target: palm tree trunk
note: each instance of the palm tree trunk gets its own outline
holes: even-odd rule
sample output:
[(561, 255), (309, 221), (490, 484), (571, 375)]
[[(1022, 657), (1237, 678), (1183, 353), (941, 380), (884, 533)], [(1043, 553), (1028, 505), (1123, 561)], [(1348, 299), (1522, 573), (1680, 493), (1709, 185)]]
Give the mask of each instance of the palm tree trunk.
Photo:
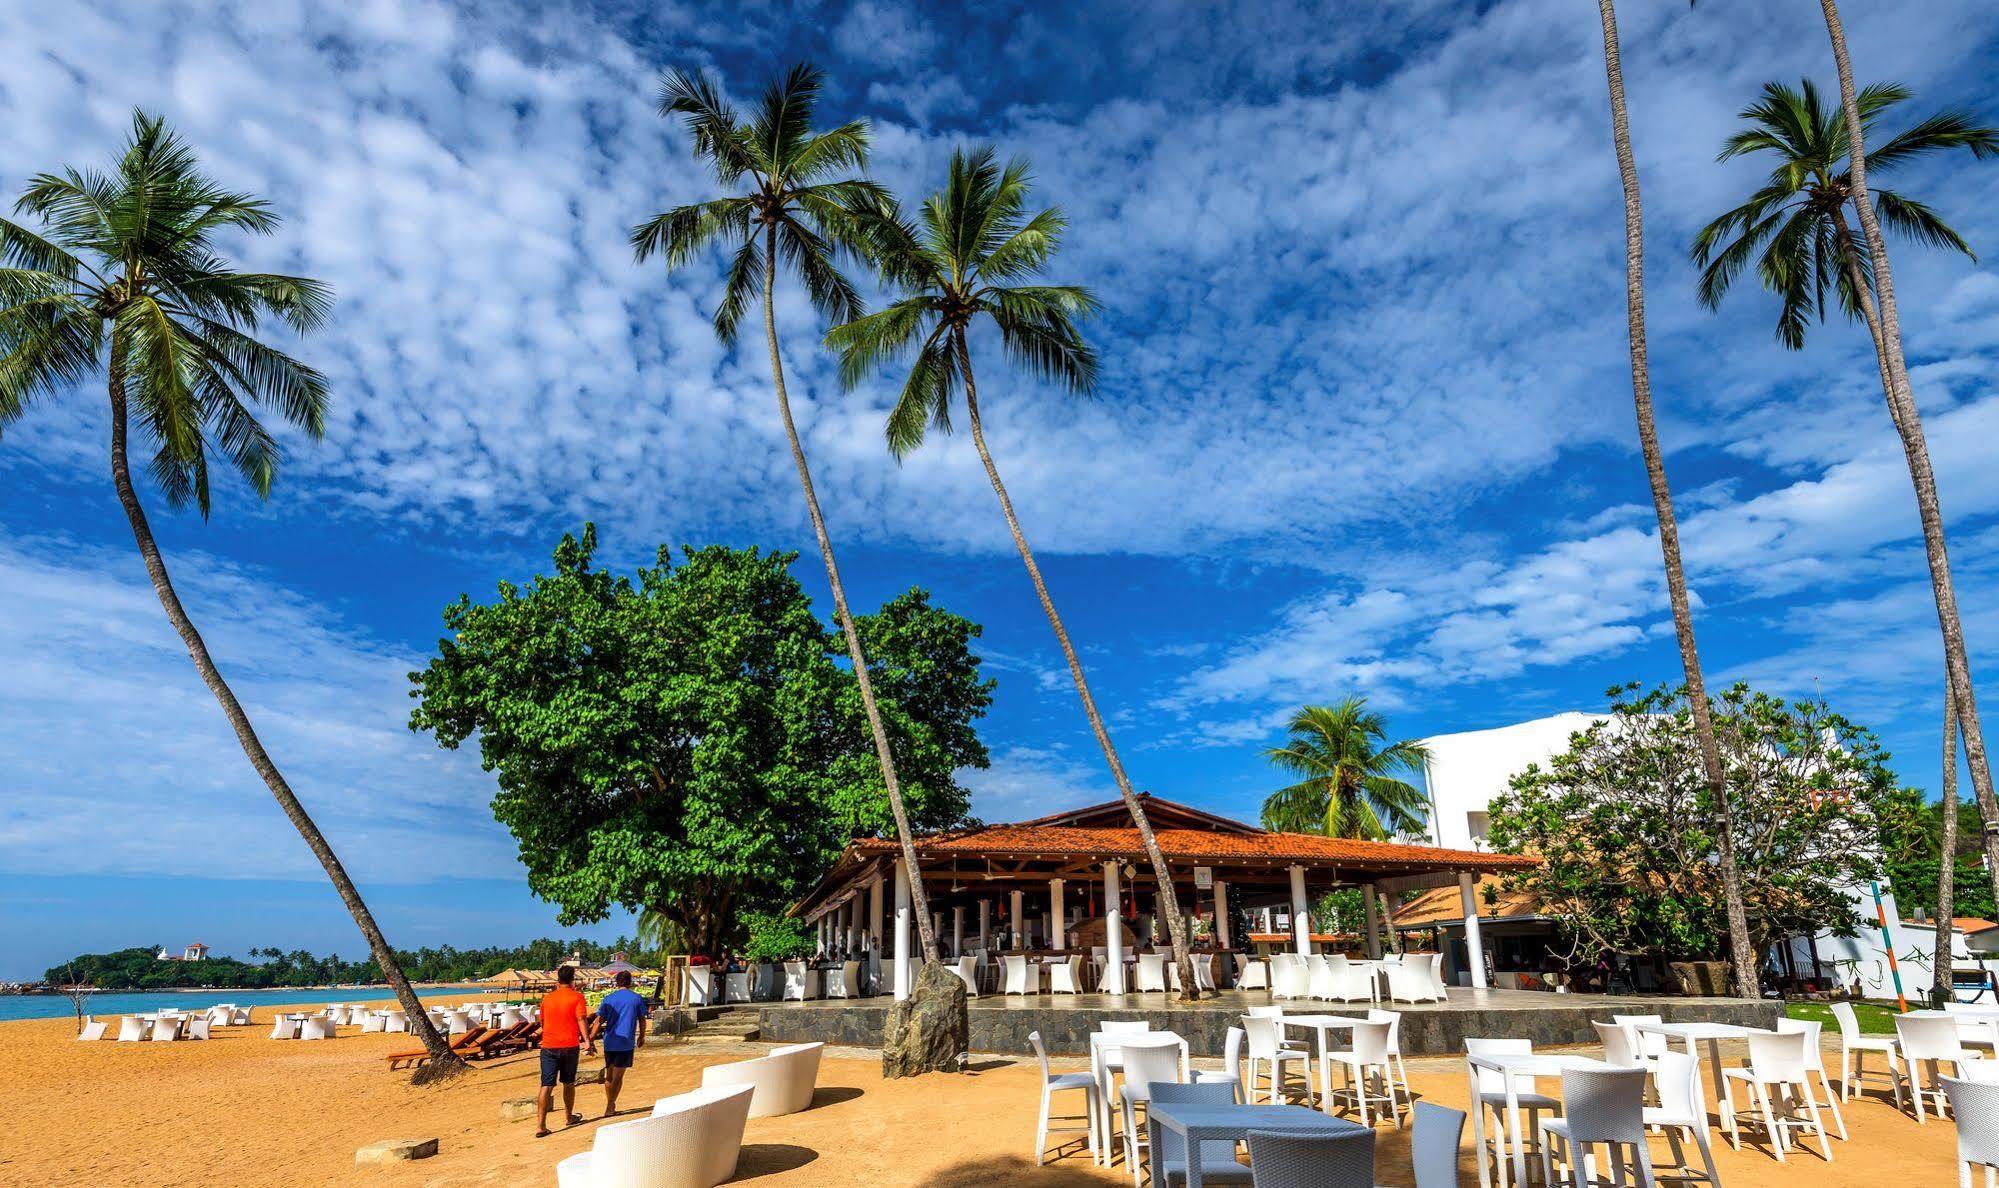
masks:
[(1907, 373), (1890, 262), (1867, 185), (1864, 138), (1849, 55), (1836, 0), (1820, 0), (1839, 77), (1843, 112), (1850, 144), (1850, 183), (1855, 207), (1873, 266), (1873, 298), (1879, 302), (1878, 323), (1866, 287), (1859, 288), (1886, 375), (1884, 393), (1902, 442), (1918, 505), (1950, 684), (1975, 795), (1984, 825), (1985, 849), (1999, 895), (1999, 801), (1995, 796), (1948, 558), (1942, 514), (1920, 418)]
[(766, 230), (766, 269), (764, 277), (763, 308), (770, 362), (783, 426), (805, 496), (808, 513), (825, 566), (838, 624), (842, 629), (880, 765), (910, 885), (911, 908), (916, 920), (922, 959), (927, 962), (938, 960), (926, 893), (921, 880), (913, 840), (887, 735), (877, 704), (863, 647), (848, 607), (836, 559), (789, 404), (774, 318), (774, 286), (778, 265), (775, 225)]
[(1195, 999), (1199, 993), (1193, 974), (1186, 927), (1168, 865), (1092, 695), (1081, 662), (1050, 595), (985, 440), (968, 349), (962, 330), (953, 331), (954, 348), (966, 387), (967, 414), (973, 440), (1003, 512), (1004, 518), (1047, 618), (1063, 652), (1082, 706), (1147, 854), (1160, 892), (1157, 899), (1166, 917), (1175, 963), (1179, 969), (1183, 997)]
[(204, 641), (179, 600), (131, 480), (127, 456), (127, 409), (123, 339), (115, 333), (110, 353), (111, 459), (115, 487), (155, 592), (205, 684), (217, 700), (248, 759), (328, 875), (338, 895), (362, 933), (375, 960), (403, 1010), (411, 1032), (422, 1042), (431, 1059), (413, 1077), (418, 1084), (444, 1079), (466, 1070), (434, 1025), (407, 981), (394, 953), (334, 851), (296, 797), (263, 746), (240, 703), (214, 663)]
[(1622, 182), (1626, 218), (1627, 306), (1633, 392), (1640, 441), (1654, 502), (1668, 590), (1704, 775), (1716, 805), (1720, 869), (1737, 995), (1751, 999), (1760, 997), (1757, 952), (1748, 930), (1735, 851), (1733, 821), (1726, 782), (1701, 669), (1682, 563), (1676, 518), (1657, 434), (1650, 388), (1643, 280), (1642, 203), (1630, 139), (1613, 0), (1598, 0), (1615, 144)]
[(1957, 744), (1958, 727), (1955, 696), (1946, 681), (1942, 780), (1940, 862), (1935, 932), (1933, 1005), (1940, 1007), (1953, 999), (1951, 942), (1954, 930), (1950, 923), (1954, 915), (1954, 868), (1957, 837), (1958, 793), (1957, 784)]

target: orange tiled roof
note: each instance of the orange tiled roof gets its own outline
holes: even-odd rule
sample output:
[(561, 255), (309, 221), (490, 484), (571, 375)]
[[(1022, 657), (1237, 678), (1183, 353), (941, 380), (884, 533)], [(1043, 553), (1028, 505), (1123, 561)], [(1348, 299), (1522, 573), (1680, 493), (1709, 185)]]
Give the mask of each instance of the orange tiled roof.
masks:
[[(1387, 866), (1437, 870), (1475, 869), (1489, 871), (1528, 868), (1539, 864), (1530, 857), (1303, 834), (1267, 832), (1240, 834), (1191, 829), (1158, 829), (1154, 834), (1167, 860), (1178, 863), (1297, 862)], [(979, 829), (917, 837), (914, 844), (920, 856), (983, 855), (1035, 856), (1095, 855), (1107, 858), (1143, 860), (1145, 852), (1135, 827), (1094, 827), (1022, 825), (994, 825)], [(891, 853), (899, 848), (894, 838), (857, 839), (852, 846), (861, 853)]]

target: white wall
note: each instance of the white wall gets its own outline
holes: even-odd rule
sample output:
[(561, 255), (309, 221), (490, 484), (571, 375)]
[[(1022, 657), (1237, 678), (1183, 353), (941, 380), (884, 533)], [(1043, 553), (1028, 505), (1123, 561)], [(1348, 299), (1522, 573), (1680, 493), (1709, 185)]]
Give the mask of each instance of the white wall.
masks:
[(1566, 712), (1505, 727), (1441, 735), (1421, 740), (1430, 751), (1424, 781), (1432, 802), (1431, 841), (1443, 847), (1484, 849), (1486, 810), (1491, 801), (1507, 789), (1510, 778), (1532, 764), (1546, 765), (1554, 756), (1567, 750), (1571, 735), (1602, 719), (1599, 715)]

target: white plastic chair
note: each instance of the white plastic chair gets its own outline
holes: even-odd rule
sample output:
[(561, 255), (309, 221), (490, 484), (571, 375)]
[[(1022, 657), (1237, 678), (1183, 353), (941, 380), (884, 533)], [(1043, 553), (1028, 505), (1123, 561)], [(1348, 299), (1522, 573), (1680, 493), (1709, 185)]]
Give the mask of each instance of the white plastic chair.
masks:
[[(1953, 1074), (1961, 1076), (1965, 1062), (1972, 1058), (1961, 1046), (1956, 1020), (1948, 1017), (1913, 1017), (1900, 1014), (1895, 1020), (1901, 1065), (1899, 1075), (1907, 1081), (1919, 1124), (1926, 1124), (1925, 1097), (1935, 1102), (1940, 1117), (1947, 1104), (1939, 1082), (1941, 1063), (1953, 1065)], [(1930, 1087), (1924, 1088), (1923, 1075), (1927, 1069)]]
[(241, 1007), (233, 1010), (233, 1016), (231, 1022), (231, 1026), (246, 1026), (251, 1024), (251, 1008)]
[(683, 1003), (688, 1006), (700, 1006), (711, 1005), (714, 997), (712, 978), (712, 968), (707, 966), (689, 966), (684, 969), (683, 990)]
[(1804, 1050), (1807, 1073), (1816, 1074), (1820, 1086), (1824, 1091), (1827, 1104), (1834, 1118), (1840, 1137), (1844, 1142), (1849, 1138), (1837, 1098), (1832, 1089), (1824, 1062), (1821, 1042), (1822, 1024), (1816, 1021), (1780, 1018), (1773, 1029), (1780, 1033), (1796, 1031), (1806, 1036)]
[(952, 970), (966, 986), (968, 997), (979, 997), (978, 957), (973, 955), (960, 957), (951, 968)]
[(1663, 1023), (1662, 1016), (1655, 1014), (1638, 1015), (1612, 1014), (1613, 1022), (1624, 1027), (1630, 1037), (1632, 1048), (1647, 1065), (1658, 1056), (1670, 1050), (1670, 1038), (1662, 1034), (1638, 1031), (1639, 1025), (1654, 1025)]
[[(1666, 1052), (1651, 1065), (1660, 1105), (1642, 1110), (1645, 1127), (1665, 1130), (1682, 1181), (1700, 1176), (1716, 1187), (1720, 1184), (1708, 1138), (1705, 1105), (1701, 1093), (1698, 1060), (1682, 1052)], [(1697, 1172), (1687, 1163), (1681, 1132), (1691, 1135), (1701, 1155), (1705, 1173)], [(1607, 1025), (1597, 1024), (1600, 1031)]]
[[(1747, 1067), (1723, 1070), (1725, 1079), (1742, 1082), (1752, 1090), (1764, 1129), (1770, 1137), (1776, 1160), (1785, 1162), (1789, 1130), (1796, 1129), (1817, 1133), (1823, 1159), (1831, 1160), (1829, 1140), (1809, 1078), (1805, 1049), (1807, 1034), (1796, 1031), (1753, 1033), (1748, 1036), (1749, 1060)], [(1785, 1110), (1780, 1114), (1773, 1110), (1770, 1091), (1777, 1090)], [(1732, 1146), (1739, 1147), (1739, 1122), (1730, 1135)], [(1801, 1118), (1796, 1111), (1801, 1099), (1805, 1114)]]
[(1071, 957), (1066, 961), (1048, 967), (1049, 983), (1050, 994), (1068, 994), (1072, 995), (1081, 993), (1081, 972), (1084, 959), (1078, 955)]
[(859, 962), (849, 961), (835, 966), (825, 971), (824, 984), (824, 997), (828, 999), (847, 999), (857, 995), (858, 989), (856, 982), (859, 966)]
[(168, 1042), (178, 1040), (182, 1021), (177, 1018), (161, 1017), (153, 1023), (149, 1039), (156, 1042)]
[(1244, 961), (1235, 987), (1240, 990), (1267, 990), (1271, 989), (1269, 962), (1258, 959)]
[(650, 1117), (602, 1126), (595, 1133), (591, 1150), (563, 1159), (557, 1166), (558, 1188), (712, 1188), (734, 1176), (740, 1150), (743, 1130), (753, 1090), (747, 1085), (700, 1089), (658, 1100)]
[(1019, 955), (1006, 955), (1003, 959), (1005, 981), (1002, 995), (1024, 995), (1038, 992), (1038, 988), (1029, 986), (1030, 969), (1027, 957)]
[(1444, 954), (1440, 952), (1430, 955), (1427, 961), (1428, 973), (1434, 992), (1435, 1000), (1440, 1002), (1447, 1001), (1447, 989), (1443, 975)]
[(1415, 1188), (1458, 1188), (1457, 1156), (1467, 1116), (1464, 1112), (1426, 1102), (1414, 1104), (1411, 1156)]
[(1399, 1027), (1402, 1016), (1399, 1012), (1371, 1007), (1366, 1018), (1371, 1022), (1388, 1024), (1387, 1051), (1393, 1063), (1395, 1075), (1391, 1086), (1391, 1090), (1398, 1089), (1406, 1100), (1413, 1103), (1414, 1097), (1409, 1084), (1400, 1044)]
[(409, 1030), (405, 1013), (399, 1010), (388, 1010), (383, 1017), (383, 1025), (382, 1030), (387, 1033), (403, 1033)]
[(1134, 988), (1135, 992), (1163, 992), (1167, 991), (1166, 970), (1166, 958), (1162, 953), (1138, 954)]
[(378, 1033), (384, 1030), (385, 1019), (381, 1013), (375, 1012), (370, 1012), (362, 1018), (360, 1027), (363, 1033)]
[(1310, 997), (1310, 967), (1303, 956), (1293, 953), (1274, 954), (1271, 960), (1271, 971), (1273, 998), (1296, 999)]
[(337, 1033), (335, 1024), (329, 1019), (324, 1017), (309, 1017), (301, 1024), (298, 1039), (303, 1040), (321, 1040), (335, 1038)]
[(1944, 1077), (1942, 1086), (1957, 1124), (1958, 1142), (1957, 1155), (1959, 1188), (1972, 1188), (1971, 1170), (1974, 1165), (1983, 1167), (1986, 1188), (1992, 1188), (1999, 1180), (1994, 1170), (1999, 1168), (1999, 1083)]
[[(1360, 1125), (1371, 1126), (1369, 1103), (1385, 1103), (1398, 1129), (1401, 1125), (1400, 1098), (1396, 1088), (1396, 1074), (1388, 1043), (1391, 1023), (1371, 1021), (1355, 1024), (1350, 1030), (1350, 1048), (1328, 1052), (1324, 1058), (1341, 1066), (1345, 1083), (1331, 1087), (1328, 1104), (1349, 1104), (1358, 1112)], [(1378, 1075), (1381, 1091), (1375, 1092), (1373, 1083)]]
[[(1563, 1105), (1557, 1098), (1539, 1092), (1537, 1078), (1523, 1074), (1514, 1074), (1513, 1079), (1517, 1107), (1525, 1116), (1523, 1133), (1509, 1136), (1511, 1142), (1522, 1150), (1531, 1152), (1541, 1147), (1540, 1132), (1541, 1114), (1559, 1115)], [(1505, 1156), (1496, 1136), (1509, 1134), (1505, 1073), (1479, 1066), (1475, 1070), (1478, 1095), (1474, 1108), (1490, 1110), (1493, 1122), (1487, 1133), (1488, 1150), (1476, 1153), (1481, 1162), (1489, 1156), (1503, 1163)], [(1468, 1038), (1465, 1042), (1468, 1055), (1531, 1055), (1534, 1050), (1531, 1039)]]
[(1192, 967), (1194, 972), (1197, 989), (1204, 993), (1214, 992), (1216, 988), (1214, 969), (1214, 954), (1196, 954), (1191, 957)]
[(1241, 1018), (1247, 1042), (1246, 1078), (1244, 1085), (1245, 1100), (1253, 1103), (1259, 1064), (1261, 1064), (1268, 1082), (1266, 1101), (1274, 1105), (1282, 1099), (1285, 1065), (1297, 1061), (1305, 1090), (1305, 1099), (1309, 1105), (1314, 1098), (1311, 1071), (1311, 1051), (1282, 1042), (1282, 1030), (1272, 1016), (1251, 1014)]
[(1609, 1023), (1593, 1020), (1592, 1025), (1604, 1050), (1604, 1062), (1620, 1067), (1634, 1067), (1651, 1068), (1651, 1063), (1640, 1057), (1634, 1047), (1634, 1034), (1628, 1027), (1613, 1022)]
[[(1035, 1162), (1038, 1167), (1045, 1163), (1048, 1134), (1082, 1133), (1087, 1135), (1088, 1149), (1094, 1153), (1100, 1148), (1097, 1127), (1100, 1112), (1097, 1082), (1089, 1072), (1053, 1073), (1039, 1031), (1034, 1031), (1028, 1036), (1037, 1056), (1041, 1077), (1041, 1090), (1035, 1146)], [(1083, 1126), (1051, 1126), (1051, 1102), (1056, 1092), (1079, 1090), (1084, 1091), (1087, 1118)], [(1064, 1121), (1073, 1120), (1065, 1115)]]
[(816, 1088), (816, 1079), (824, 1046), (821, 1041), (775, 1048), (759, 1058), (708, 1067), (703, 1070), (702, 1085), (706, 1090), (747, 1084), (754, 1090), (746, 1117), (778, 1116), (797, 1112), (810, 1107)]
[(132, 1016), (126, 1016), (121, 1019), (119, 1031), (116, 1038), (118, 1042), (138, 1042), (147, 1040), (150, 1030), (150, 1024), (147, 1020)]
[(190, 1040), (206, 1040), (210, 1038), (211, 1018), (205, 1015), (198, 1017), (191, 1018), (186, 1021), (186, 1038)]
[(785, 962), (783, 996), (785, 1000), (801, 1001), (819, 998), (819, 972), (806, 966), (803, 961)]
[(1245, 1100), (1246, 1090), (1244, 1080), (1244, 1051), (1246, 1043), (1246, 1031), (1241, 1027), (1232, 1027), (1227, 1030), (1225, 1045), (1224, 1068), (1220, 1070), (1205, 1070), (1194, 1073), (1194, 1084), (1228, 1083), (1236, 1086), (1236, 1098), (1239, 1102)]
[(1329, 957), (1314, 959), (1325, 963), (1313, 972), (1313, 997), (1349, 1002), (1365, 1000), (1372, 1004), (1378, 1001), (1377, 981), (1372, 967), (1354, 963), (1343, 955), (1336, 954)]
[(1398, 961), (1385, 966), (1387, 978), (1388, 995), (1391, 1001), (1416, 1002), (1433, 1001), (1440, 997), (1436, 989), (1426, 963), (1418, 964), (1405, 961)]
[[(1622, 1185), (1624, 1170), (1634, 1164), (1640, 1188), (1655, 1188), (1656, 1183), (1646, 1143), (1643, 1110), (1647, 1073), (1642, 1068), (1608, 1070), (1568, 1069), (1561, 1074), (1564, 1115), (1542, 1120), (1539, 1126), (1544, 1184), (1554, 1185), (1554, 1157), (1559, 1148), (1575, 1188), (1585, 1188), (1595, 1179), (1588, 1148), (1602, 1144), (1612, 1162), (1614, 1182)], [(1629, 1147), (1633, 1156), (1627, 1165), (1624, 1152)]]
[(1136, 1111), (1150, 1101), (1150, 1086), (1155, 1083), (1181, 1083), (1181, 1058), (1177, 1045), (1134, 1045), (1122, 1047), (1124, 1082), (1119, 1098), (1123, 1124), (1125, 1156), (1135, 1185), (1140, 1183), (1139, 1152), (1147, 1146), (1145, 1134), (1140, 1130)]

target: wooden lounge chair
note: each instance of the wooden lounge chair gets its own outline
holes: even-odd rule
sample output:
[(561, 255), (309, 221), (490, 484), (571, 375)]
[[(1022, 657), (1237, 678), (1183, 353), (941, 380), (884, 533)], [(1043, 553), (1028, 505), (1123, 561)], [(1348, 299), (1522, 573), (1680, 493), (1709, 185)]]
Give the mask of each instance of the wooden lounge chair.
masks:
[[(419, 1066), (431, 1057), (425, 1048), (388, 1054), (385, 1058), (391, 1069)], [(451, 1051), (462, 1057), (483, 1037), (490, 1033), (491, 1029), (476, 1027), (451, 1042)]]
[(489, 1030), (479, 1042), (459, 1052), (467, 1059), (487, 1059), (534, 1046), (539, 1041), (539, 1026), (531, 1022), (524, 1021), (510, 1027)]

